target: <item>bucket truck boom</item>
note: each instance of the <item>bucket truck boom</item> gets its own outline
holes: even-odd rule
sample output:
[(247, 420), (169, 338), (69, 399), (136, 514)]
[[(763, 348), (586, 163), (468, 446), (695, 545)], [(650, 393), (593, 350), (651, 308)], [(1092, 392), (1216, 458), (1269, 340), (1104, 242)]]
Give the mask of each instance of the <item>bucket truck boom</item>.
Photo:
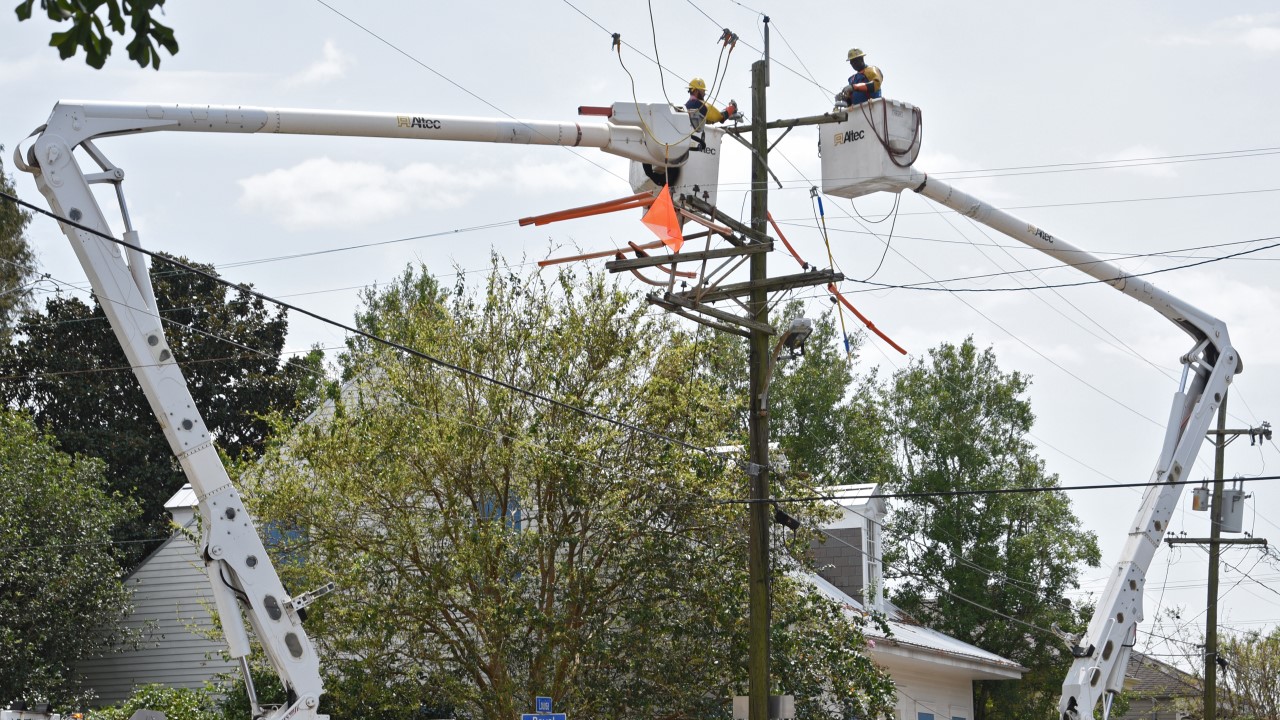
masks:
[(1084, 635), (1072, 648), (1074, 662), (1064, 683), (1058, 710), (1062, 720), (1091, 718), (1101, 699), (1104, 719), (1109, 715), (1112, 698), (1123, 689), (1125, 674), (1138, 623), (1143, 619), (1143, 592), (1149, 568), (1181, 495), (1185, 473), (1191, 467), (1233, 376), (1243, 370), (1241, 359), (1231, 343), (1225, 323), (1143, 279), (1131, 275), (1045, 231), (913, 167), (920, 145), (920, 109), (893, 100), (875, 100), (849, 110), (847, 121), (820, 126), (824, 192), (851, 198), (874, 192), (911, 190), (1046, 254), (1114, 288), (1155, 310), (1190, 336), (1191, 348), (1180, 359), (1184, 369), (1170, 409), (1163, 443), (1137, 515), (1128, 529), (1128, 538)]
[[(713, 199), (718, 170), (719, 129), (706, 129), (691, 153), (691, 125), (685, 111), (663, 104), (618, 103), (610, 108), (608, 123), (554, 122), (456, 117), (430, 114), (350, 112), (221, 106), (71, 102), (60, 102), (24, 152), (21, 142), (13, 155), (18, 168), (30, 173), (56, 215), (75, 224), (61, 223), (177, 459), (197, 495), (202, 524), (201, 551), (231, 656), (240, 662), (255, 717), (270, 720), (318, 720), (322, 684), (316, 652), (301, 624), (301, 609), (333, 587), (291, 597), (287, 594), (249, 515), (213, 445), (213, 438), (194, 402), (178, 362), (167, 343), (137, 231), (132, 226), (123, 191), (124, 174), (94, 145), (99, 138), (148, 132), (271, 133), (594, 147), (632, 160), (632, 187), (641, 192), (660, 180)], [(283, 707), (259, 707), (249, 675), (250, 644), (245, 617), (289, 695)], [(101, 182), (114, 186), (123, 224), (123, 246), (107, 239), (113, 232), (90, 187)], [(82, 148), (100, 170), (86, 173), (74, 152)]]

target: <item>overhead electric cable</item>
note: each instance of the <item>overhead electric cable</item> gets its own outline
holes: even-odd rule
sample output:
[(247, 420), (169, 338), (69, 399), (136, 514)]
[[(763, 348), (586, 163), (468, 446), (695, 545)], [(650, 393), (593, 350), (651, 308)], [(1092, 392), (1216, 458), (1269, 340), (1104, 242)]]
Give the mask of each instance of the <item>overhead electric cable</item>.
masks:
[[(1140, 488), (1164, 485), (1201, 485), (1205, 480), (1185, 480), (1172, 482), (1154, 482), (1078, 485), (1036, 486), (966, 490), (877, 493), (869, 495), (843, 496), (836, 494), (792, 497), (776, 497), (765, 499), (730, 499), (705, 501), (714, 504), (796, 503), (832, 502), (842, 500), (929, 498), (1058, 492), (1092, 490), (1109, 490), (1119, 488)], [(1280, 480), (1280, 475), (1271, 475), (1248, 478), (1236, 478), (1240, 482)]]
[(56, 214), (1, 191), (1, 197), (66, 225), (91, 234), (121, 247), (142, 253), (150, 257), (200, 275), (220, 284), (245, 292), (257, 298), (347, 332), (455, 372), (475, 378), (537, 400), (625, 429), (703, 454), (712, 454), (708, 450), (679, 439), (535, 392), (480, 372), (467, 368), (319, 314), (225, 279), (213, 273), (205, 271), (159, 253), (131, 245), (108, 234)]
[[(332, 12), (401, 55), (467, 94), (510, 119), (520, 121), (516, 117), (440, 72), (357, 21), (333, 7), (324, 0), (314, 0)], [(630, 181), (569, 147), (560, 146), (565, 150), (611, 175), (625, 182)], [(542, 136), (542, 133), (533, 128), (528, 129)]]
[[(954, 293), (989, 293), (1034, 291), (1102, 284), (1107, 284), (1111, 281), (1093, 279), (1085, 281), (1006, 288), (965, 288), (927, 287), (926, 284), (939, 284), (980, 277), (1009, 275), (1025, 271), (1012, 271), (987, 275), (964, 278), (938, 280), (932, 279), (926, 283), (896, 284), (879, 283), (868, 281), (851, 281), (881, 289), (894, 289)], [(1262, 247), (1241, 251), (1227, 255), (1176, 266), (1149, 271), (1124, 274), (1114, 280), (1118, 282), (1130, 278), (1144, 277), (1197, 267), (1279, 247), (1280, 241)], [(1279, 239), (1279, 235), (1256, 240), (1261, 241)], [(869, 290), (852, 290), (851, 293), (869, 292)]]

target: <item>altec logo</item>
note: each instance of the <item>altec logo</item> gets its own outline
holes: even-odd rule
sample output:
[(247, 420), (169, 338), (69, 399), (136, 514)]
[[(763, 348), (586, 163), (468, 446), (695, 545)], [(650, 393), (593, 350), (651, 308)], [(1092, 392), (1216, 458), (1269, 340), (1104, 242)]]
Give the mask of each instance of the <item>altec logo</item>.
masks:
[(854, 142), (864, 139), (865, 135), (865, 130), (858, 130), (856, 131), (847, 131), (843, 133), (837, 133), (834, 137), (834, 144), (837, 145)]
[(1032, 225), (1028, 224), (1027, 227), (1027, 232), (1047, 243), (1052, 244), (1055, 242), (1055, 238), (1050, 234)]
[(440, 129), (442, 124), (439, 120), (415, 116), (397, 116), (397, 126), (405, 128)]

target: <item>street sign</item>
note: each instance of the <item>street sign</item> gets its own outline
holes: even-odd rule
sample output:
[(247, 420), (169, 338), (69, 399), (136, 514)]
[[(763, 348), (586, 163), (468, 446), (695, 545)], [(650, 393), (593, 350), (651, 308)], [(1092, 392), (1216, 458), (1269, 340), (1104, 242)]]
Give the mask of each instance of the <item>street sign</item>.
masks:
[(552, 713), (552, 701), (551, 697), (537, 696), (535, 702), (536, 713), (521, 714), (521, 720), (567, 720), (567, 715), (564, 713)]

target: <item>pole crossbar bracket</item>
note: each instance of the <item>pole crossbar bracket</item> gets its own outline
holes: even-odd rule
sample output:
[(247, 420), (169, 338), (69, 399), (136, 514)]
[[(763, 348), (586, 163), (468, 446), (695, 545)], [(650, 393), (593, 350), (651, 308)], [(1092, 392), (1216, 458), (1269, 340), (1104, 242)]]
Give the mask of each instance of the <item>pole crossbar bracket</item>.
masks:
[(645, 296), (648, 302), (691, 321), (710, 327), (717, 330), (745, 338), (750, 338), (750, 332), (732, 324), (718, 321), (688, 310), (675, 303), (666, 301), (656, 293)]
[[(763, 290), (770, 293), (798, 288), (842, 282), (844, 278), (843, 274), (830, 269), (825, 269), (803, 273), (767, 278), (761, 281), (749, 281), (730, 284), (706, 291), (698, 297), (699, 302), (708, 303), (749, 295), (756, 290)], [(695, 291), (687, 291), (674, 295), (683, 299), (693, 300)]]
[[(662, 306), (666, 307), (669, 305), (678, 307), (686, 311), (706, 315), (719, 321), (733, 324), (749, 330), (753, 330), (774, 336), (778, 333), (771, 325), (711, 307), (686, 296), (682, 293), (674, 293), (668, 292), (661, 296)], [(650, 301), (659, 304), (653, 299), (656, 294), (650, 296)]]
[(772, 243), (759, 243), (750, 245), (731, 247), (712, 250), (673, 254), (662, 256), (641, 257), (617, 260), (606, 262), (605, 267), (611, 272), (619, 272), (658, 265), (673, 265), (685, 262), (700, 262), (706, 260), (733, 257), (771, 251), (773, 247)]

